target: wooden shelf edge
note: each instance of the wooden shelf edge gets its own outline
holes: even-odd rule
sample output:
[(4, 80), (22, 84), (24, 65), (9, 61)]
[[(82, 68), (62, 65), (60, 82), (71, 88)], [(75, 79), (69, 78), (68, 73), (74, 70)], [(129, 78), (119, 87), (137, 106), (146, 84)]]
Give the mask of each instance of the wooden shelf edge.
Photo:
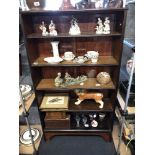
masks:
[[(33, 149), (32, 145), (26, 146), (28, 145), (20, 144), (19, 147), (19, 153), (22, 154), (33, 154)], [(36, 150), (38, 150), (41, 140), (43, 136), (43, 131), (41, 125), (29, 125), (33, 128), (35, 128), (39, 129), (39, 130), (41, 133), (39, 140), (35, 143)], [(29, 128), (25, 125), (18, 126), (20, 127), (20, 135), (21, 133), (22, 132), (26, 129), (27, 129)]]
[(59, 63), (55, 64), (45, 62), (44, 59), (46, 57), (39, 57), (30, 65), (33, 67), (47, 67), (45, 66), (49, 67), (51, 66), (54, 67), (61, 67), (59, 66), (64, 67), (62, 66), (66, 67), (75, 66), (75, 67), (90, 66), (96, 66), (100, 67), (105, 66), (118, 66), (119, 64), (117, 60), (112, 56), (99, 56), (98, 62), (96, 63), (91, 63), (91, 61), (90, 61), (83, 63), (79, 64), (81, 63), (75, 63), (71, 61), (63, 61)]
[[(25, 100), (25, 107), (27, 112), (28, 112), (35, 98), (35, 94), (33, 92), (31, 96), (26, 102)], [(19, 115), (21, 116), (23, 112), (23, 108), (21, 104), (19, 108)]]
[(44, 132), (67, 132), (65, 133), (70, 132), (85, 132), (89, 133), (98, 132), (111, 132), (111, 130), (109, 129), (84, 129), (86, 130), (82, 129), (44, 129)]
[(24, 10), (22, 11), (21, 9), (19, 13), (22, 14), (38, 13), (63, 13), (76, 12), (74, 13), (79, 12), (96, 12), (94, 13), (99, 12), (113, 12), (120, 11), (124, 11), (128, 9), (129, 8), (125, 7), (123, 8), (106, 8), (96, 9), (94, 8), (90, 9), (92, 8), (88, 9), (78, 9), (80, 10), (76, 9), (62, 10), (50, 10), (42, 9), (38, 9), (34, 10), (36, 9), (32, 10), (34, 9), (30, 10)]
[(89, 37), (113, 37), (122, 36), (122, 34), (118, 32), (112, 32), (109, 34), (96, 34), (95, 32), (93, 33), (82, 33), (79, 35), (70, 35), (67, 33), (61, 33), (56, 36), (52, 36), (48, 35), (47, 36), (43, 36), (39, 33), (36, 33), (28, 34), (26, 38), (29, 39), (44, 39), (48, 38), (46, 39), (51, 38), (74, 38)]
[(97, 82), (96, 83), (96, 78), (88, 78), (85, 82), (84, 80), (84, 85), (81, 86), (80, 84), (70, 86), (63, 88), (65, 87), (56, 87), (54, 83), (54, 79), (41, 79), (39, 83), (36, 88), (38, 90), (58, 90), (56, 91), (63, 90), (69, 90), (82, 89), (80, 88), (84, 89), (99, 90), (115, 90), (116, 88), (113, 82), (114, 81), (112, 81), (104, 86), (96, 86)]

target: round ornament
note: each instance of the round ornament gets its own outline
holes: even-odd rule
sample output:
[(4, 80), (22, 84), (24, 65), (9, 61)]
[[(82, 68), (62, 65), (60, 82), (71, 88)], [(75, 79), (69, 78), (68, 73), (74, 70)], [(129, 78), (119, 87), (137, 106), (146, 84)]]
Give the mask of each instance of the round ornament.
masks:
[(96, 78), (99, 83), (105, 85), (103, 84), (108, 84), (111, 80), (111, 78), (109, 74), (110, 73), (104, 72), (100, 72), (97, 76)]

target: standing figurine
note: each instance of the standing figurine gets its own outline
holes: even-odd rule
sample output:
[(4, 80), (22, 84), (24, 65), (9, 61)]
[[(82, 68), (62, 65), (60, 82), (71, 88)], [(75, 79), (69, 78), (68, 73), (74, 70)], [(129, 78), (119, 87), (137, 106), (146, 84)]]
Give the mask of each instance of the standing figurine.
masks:
[(96, 34), (103, 34), (104, 30), (104, 28), (102, 20), (99, 18), (98, 19), (97, 25), (98, 24), (95, 29), (96, 29)]
[(63, 83), (63, 79), (61, 78), (61, 74), (62, 73), (58, 72), (57, 77), (55, 79), (55, 86), (58, 87)]
[(71, 26), (69, 32), (70, 35), (78, 35), (82, 32), (80, 32), (80, 28), (79, 27), (76, 19), (74, 17), (71, 21)]
[(103, 8), (103, 0), (95, 0), (95, 8), (100, 9), (98, 8)]
[(43, 36), (47, 36), (48, 34), (47, 30), (46, 32), (46, 27), (44, 23), (44, 21), (42, 21), (42, 25), (40, 27), (41, 31), (42, 29), (42, 34)]
[(106, 34), (110, 34), (110, 21), (108, 17), (105, 18), (104, 27), (104, 32), (102, 33)]
[(54, 25), (53, 20), (51, 20), (51, 23), (49, 25), (49, 34), (55, 36), (57, 36), (57, 31), (55, 29), (55, 23)]

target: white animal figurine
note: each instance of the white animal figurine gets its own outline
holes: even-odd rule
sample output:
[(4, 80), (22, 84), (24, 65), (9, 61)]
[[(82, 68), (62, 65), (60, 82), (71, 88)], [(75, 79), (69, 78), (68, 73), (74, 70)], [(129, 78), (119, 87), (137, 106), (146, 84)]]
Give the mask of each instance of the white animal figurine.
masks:
[(79, 27), (76, 19), (74, 17), (71, 22), (71, 26), (69, 32), (70, 35), (77, 35), (81, 34), (80, 27)]
[(104, 25), (104, 29), (103, 33), (106, 34), (110, 34), (110, 21), (108, 17), (106, 17), (105, 20)]
[(97, 25), (98, 24), (95, 29), (96, 29), (96, 34), (103, 34), (104, 30), (104, 28), (102, 20), (99, 18), (98, 19)]
[(44, 21), (42, 21), (42, 25), (40, 27), (41, 31), (42, 29), (42, 34), (43, 36), (47, 36), (48, 34), (47, 30), (46, 32), (46, 27), (44, 23)]
[(78, 97), (78, 101), (75, 102), (76, 105), (79, 105), (83, 100), (88, 99), (93, 99), (98, 103), (100, 104), (99, 108), (103, 108), (104, 104), (103, 100), (102, 102), (103, 96), (103, 94), (101, 93), (80, 93), (76, 92), (76, 93)]
[(55, 29), (55, 23), (54, 25), (53, 20), (51, 20), (51, 23), (49, 25), (49, 34), (53, 36), (57, 36), (57, 31)]

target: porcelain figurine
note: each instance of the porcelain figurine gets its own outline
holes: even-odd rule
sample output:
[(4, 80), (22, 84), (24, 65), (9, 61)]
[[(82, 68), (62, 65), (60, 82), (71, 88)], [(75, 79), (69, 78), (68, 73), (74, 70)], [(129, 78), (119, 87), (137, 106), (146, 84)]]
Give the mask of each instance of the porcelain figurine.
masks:
[(51, 20), (51, 23), (49, 25), (49, 34), (55, 36), (57, 36), (57, 31), (55, 29), (55, 23), (54, 25), (53, 20)]
[(79, 92), (75, 91), (77, 96), (78, 96), (78, 98), (76, 102), (74, 103), (77, 105), (79, 105), (83, 100), (88, 99), (94, 99), (96, 103), (99, 103), (100, 104), (99, 108), (103, 108), (104, 104), (103, 100), (102, 102), (103, 96), (103, 94), (101, 93), (95, 93), (89, 92), (91, 93), (87, 92)]
[(55, 79), (55, 86), (60, 87), (66, 87), (67, 86), (79, 84), (87, 80), (87, 76), (83, 75), (79, 76), (76, 78), (71, 77), (71, 75), (66, 72), (65, 75), (64, 79), (59, 78), (61, 77), (61, 73), (58, 73), (58, 75)]
[(63, 83), (63, 79), (61, 77), (61, 73), (59, 73), (61, 72), (57, 73), (57, 77), (55, 79), (55, 86), (58, 87)]
[(71, 21), (71, 26), (69, 32), (70, 35), (77, 35), (81, 34), (80, 27), (78, 26), (77, 19), (73, 18)]
[(104, 23), (104, 29), (103, 33), (106, 34), (110, 34), (110, 21), (108, 17), (106, 17)]
[(40, 25), (40, 29), (42, 30), (42, 34), (43, 36), (47, 36), (48, 34), (44, 21), (42, 21), (42, 25)]
[(98, 24), (95, 29), (96, 29), (96, 34), (103, 34), (104, 30), (104, 28), (102, 20), (99, 18), (98, 19), (97, 25)]
[(95, 8), (100, 9), (98, 8), (103, 8), (103, 0), (95, 0)]

